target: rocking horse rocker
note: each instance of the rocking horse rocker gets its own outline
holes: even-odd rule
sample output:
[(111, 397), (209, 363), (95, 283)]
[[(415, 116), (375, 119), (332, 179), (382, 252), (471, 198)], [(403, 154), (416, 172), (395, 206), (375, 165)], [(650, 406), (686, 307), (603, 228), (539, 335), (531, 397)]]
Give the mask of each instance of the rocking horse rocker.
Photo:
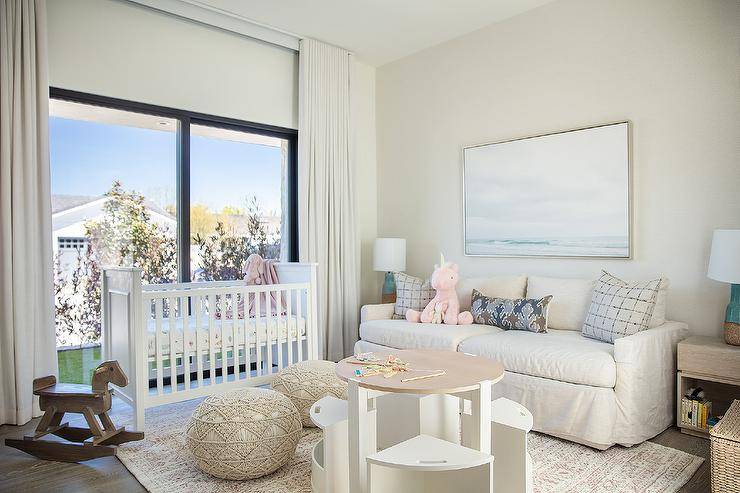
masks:
[[(32, 436), (26, 436), (22, 439), (6, 439), (5, 444), (42, 459), (66, 462), (81, 462), (96, 458), (115, 455), (116, 446), (126, 442), (144, 439), (144, 432), (127, 431), (125, 427), (117, 428), (107, 414), (111, 407), (112, 397), (108, 384), (112, 383), (120, 387), (128, 386), (128, 379), (117, 361), (107, 361), (100, 364), (94, 371), (91, 387), (82, 385), (58, 383), (53, 375), (35, 379), (33, 383), (33, 394), (39, 396), (39, 405), (45, 412)], [(68, 422), (60, 423), (65, 413), (81, 413), (90, 428), (70, 427)], [(65, 441), (53, 441), (41, 439), (50, 434), (58, 436)]]

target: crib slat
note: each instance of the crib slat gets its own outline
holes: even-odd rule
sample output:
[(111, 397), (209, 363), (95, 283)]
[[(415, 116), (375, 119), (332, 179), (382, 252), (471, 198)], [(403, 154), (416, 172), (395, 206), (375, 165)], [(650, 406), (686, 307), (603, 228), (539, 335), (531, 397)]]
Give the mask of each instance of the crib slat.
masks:
[(216, 346), (215, 341), (215, 336), (214, 319), (216, 312), (215, 295), (208, 295), (209, 310), (208, 314), (209, 332), (208, 347), (209, 345), (209, 366), (210, 370), (209, 372), (210, 386), (215, 385), (216, 373), (216, 354), (215, 350)]
[(234, 380), (236, 381), (240, 379), (239, 365), (240, 367), (239, 349), (238, 328), (239, 324), (238, 307), (238, 294), (234, 292), (231, 296), (232, 308), (232, 349), (234, 369)]
[(272, 290), (265, 291), (266, 319), (266, 334), (267, 356), (266, 358), (267, 362), (267, 373), (271, 375), (272, 374), (273, 354), (272, 346), (273, 338), (273, 332), (272, 299)]
[(196, 360), (196, 365), (198, 388), (203, 387), (203, 359), (201, 338), (201, 305), (202, 301), (200, 296), (194, 296), (192, 299), (195, 312), (195, 332)]
[(288, 365), (293, 364), (293, 339), (291, 325), (292, 321), (292, 290), (288, 289), (286, 292), (286, 328), (287, 350)]
[(307, 359), (311, 359), (314, 353), (314, 344), (313, 331), (317, 329), (313, 327), (312, 318), (310, 315), (311, 307), (313, 306), (312, 301), (312, 289), (309, 287), (306, 291), (306, 295), (307, 315), (305, 318), (305, 328), (307, 343), (307, 350), (308, 352)]
[(220, 304), (220, 331), (221, 349), (222, 383), (226, 383), (228, 379), (228, 371), (227, 336), (225, 330), (225, 321), (227, 313), (226, 306), (226, 294), (221, 294), (219, 298)]
[(261, 294), (257, 292), (254, 293), (255, 313), (255, 336), (256, 358), (256, 373), (258, 377), (264, 375), (264, 369), (262, 366), (262, 340), (260, 332), (261, 318)]
[(188, 308), (188, 304), (189, 298), (185, 296), (180, 296), (179, 299), (180, 307), (180, 311), (183, 321), (183, 347), (182, 362), (184, 377), (184, 390), (186, 391), (190, 389), (190, 355), (189, 344), (190, 340), (189, 327), (190, 316)]
[(299, 320), (302, 315), (302, 300), (303, 290), (297, 290), (296, 309), (296, 331), (298, 344), (297, 345), (298, 361), (303, 361), (303, 340), (300, 327)]
[(278, 367), (278, 371), (282, 370), (283, 366), (283, 343), (282, 330), (283, 326), (282, 322), (284, 318), (282, 314), (282, 290), (276, 290), (276, 312), (275, 323), (276, 331), (277, 349)]
[(160, 395), (163, 393), (163, 368), (162, 345), (163, 340), (162, 329), (162, 323), (163, 299), (154, 300), (155, 306), (155, 325), (156, 329), (155, 338), (156, 365), (155, 369), (157, 386), (157, 394)]
[(243, 343), (244, 351), (245, 373), (245, 379), (248, 380), (251, 378), (251, 351), (249, 339), (250, 326), (249, 307), (249, 293), (243, 290), (241, 296), (243, 307)]
[(168, 297), (169, 309), (168, 319), (169, 323), (169, 351), (170, 373), (170, 382), (171, 392), (175, 394), (178, 390), (177, 385), (177, 355), (175, 343), (176, 327), (176, 298)]

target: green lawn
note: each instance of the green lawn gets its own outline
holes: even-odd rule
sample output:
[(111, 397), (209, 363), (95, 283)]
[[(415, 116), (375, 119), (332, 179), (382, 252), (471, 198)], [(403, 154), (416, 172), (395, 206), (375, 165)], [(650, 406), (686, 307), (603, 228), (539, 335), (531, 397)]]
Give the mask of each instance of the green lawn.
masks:
[(90, 384), (93, 371), (101, 361), (101, 347), (96, 347), (59, 351), (58, 352), (59, 382), (72, 383)]

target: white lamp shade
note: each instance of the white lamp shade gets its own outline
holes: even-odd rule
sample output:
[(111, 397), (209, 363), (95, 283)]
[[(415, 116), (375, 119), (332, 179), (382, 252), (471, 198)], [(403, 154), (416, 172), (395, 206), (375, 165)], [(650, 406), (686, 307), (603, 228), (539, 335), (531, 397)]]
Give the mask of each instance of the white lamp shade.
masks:
[(715, 230), (713, 237), (708, 272), (708, 277), (721, 282), (730, 283), (740, 283), (740, 230)]
[(406, 267), (405, 263), (406, 259), (406, 240), (401, 238), (378, 238), (374, 240), (373, 259), (373, 268), (375, 271), (396, 272), (404, 271)]

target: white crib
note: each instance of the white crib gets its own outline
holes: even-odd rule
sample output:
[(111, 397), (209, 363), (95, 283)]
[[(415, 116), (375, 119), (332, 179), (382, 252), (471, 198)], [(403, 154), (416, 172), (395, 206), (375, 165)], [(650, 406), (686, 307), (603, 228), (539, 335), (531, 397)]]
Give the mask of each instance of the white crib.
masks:
[[(280, 284), (248, 287), (242, 280), (142, 285), (140, 268), (114, 267), (104, 269), (102, 283), (102, 343), (103, 359), (117, 359), (131, 381), (126, 388), (114, 388), (115, 394), (135, 409), (135, 428), (144, 430), (144, 409), (156, 406), (181, 401), (241, 387), (262, 385), (270, 382), (276, 372), (289, 364), (319, 357), (316, 288), (316, 263), (278, 263), (276, 267)], [(237, 308), (241, 300), (247, 308), (250, 300), (255, 305), (254, 316), (241, 314)], [(270, 303), (265, 303), (272, 293), (283, 310), (274, 310)]]

